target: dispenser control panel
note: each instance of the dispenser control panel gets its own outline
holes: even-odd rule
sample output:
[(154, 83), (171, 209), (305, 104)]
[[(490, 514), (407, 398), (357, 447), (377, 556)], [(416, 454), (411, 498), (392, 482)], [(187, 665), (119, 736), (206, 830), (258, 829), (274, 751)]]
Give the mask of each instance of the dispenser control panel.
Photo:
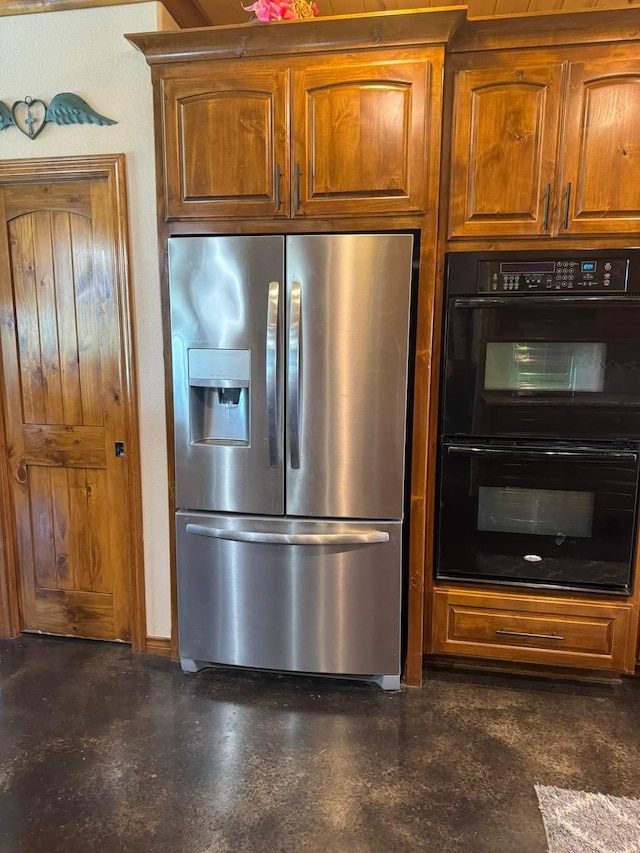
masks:
[(624, 258), (575, 257), (555, 260), (478, 260), (478, 292), (507, 294), (554, 293), (561, 295), (571, 292), (589, 293), (594, 292), (625, 292), (627, 287), (629, 260)]
[(194, 386), (218, 388), (229, 388), (248, 387), (250, 378), (250, 350), (232, 349), (189, 348), (188, 353), (188, 366), (189, 384)]

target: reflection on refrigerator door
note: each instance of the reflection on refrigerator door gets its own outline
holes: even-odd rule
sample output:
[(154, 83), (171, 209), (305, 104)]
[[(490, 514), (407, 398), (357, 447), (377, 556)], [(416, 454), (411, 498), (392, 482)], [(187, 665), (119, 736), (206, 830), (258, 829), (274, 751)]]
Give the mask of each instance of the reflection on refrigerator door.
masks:
[(169, 252), (175, 419), (180, 649), (184, 669), (194, 669), (210, 663), (373, 678), (389, 689), (399, 685), (403, 506), (409, 316), (413, 239), (408, 233), (247, 237), (171, 237)]

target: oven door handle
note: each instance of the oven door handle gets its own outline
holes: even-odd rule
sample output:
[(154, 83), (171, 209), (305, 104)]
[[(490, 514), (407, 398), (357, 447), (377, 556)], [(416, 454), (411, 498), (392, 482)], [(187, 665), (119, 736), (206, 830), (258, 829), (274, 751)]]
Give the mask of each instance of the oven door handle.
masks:
[(588, 304), (604, 302), (608, 304), (615, 303), (640, 304), (640, 296), (631, 296), (595, 295), (590, 296), (576, 295), (562, 295), (554, 297), (548, 296), (533, 296), (527, 295), (518, 301), (517, 297), (524, 294), (514, 294), (512, 296), (498, 297), (491, 296), (483, 297), (453, 298), (453, 303), (455, 308), (483, 308), (518, 304), (545, 305), (569, 303), (574, 304)]
[(511, 449), (480, 447), (464, 445), (446, 445), (448, 455), (469, 455), (494, 457), (520, 455), (532, 459), (570, 458), (584, 460), (600, 460), (613, 458), (620, 459), (630, 459), (637, 460), (639, 453), (632, 451), (604, 450), (600, 451), (564, 450), (531, 450), (527, 448), (515, 448)]

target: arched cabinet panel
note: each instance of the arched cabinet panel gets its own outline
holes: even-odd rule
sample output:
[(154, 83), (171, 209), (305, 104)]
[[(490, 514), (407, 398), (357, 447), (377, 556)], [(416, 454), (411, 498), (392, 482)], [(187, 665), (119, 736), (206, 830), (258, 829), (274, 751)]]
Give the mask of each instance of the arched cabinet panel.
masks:
[(565, 234), (637, 234), (640, 229), (640, 59), (612, 64), (610, 60), (572, 63), (570, 67), (564, 152), (564, 185), (572, 187), (563, 228)]
[(287, 183), (281, 180), (289, 171), (288, 103), (288, 72), (280, 70), (255, 71), (235, 67), (231, 69), (216, 69), (216, 73), (202, 78), (172, 79), (164, 82), (164, 153), (166, 170), (165, 205), (168, 218), (225, 218), (286, 216), (288, 208)]
[(423, 212), (425, 207), (426, 155), (430, 70), (429, 62), (395, 62), (363, 66), (320, 67), (294, 72), (293, 131), (294, 190), (293, 215), (317, 215), (364, 214), (386, 212)]
[(552, 195), (555, 172), (555, 157), (560, 116), (560, 100), (563, 64), (535, 65), (515, 58), (503, 67), (461, 71), (456, 75), (451, 168), (450, 237), (480, 237), (498, 234), (505, 236), (535, 236), (549, 232), (554, 201)]

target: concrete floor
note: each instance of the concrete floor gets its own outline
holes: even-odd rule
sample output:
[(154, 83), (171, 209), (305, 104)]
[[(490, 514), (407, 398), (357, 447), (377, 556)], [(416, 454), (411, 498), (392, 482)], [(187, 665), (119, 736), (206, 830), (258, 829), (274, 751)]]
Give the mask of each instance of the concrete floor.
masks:
[(367, 684), (226, 671), (186, 676), (169, 660), (132, 655), (126, 646), (27, 636), (15, 641), (0, 641), (0, 852), (5, 853), (244, 853), (379, 853), (422, 851), (446, 853), (543, 853), (547, 850), (533, 783), (640, 797), (640, 679), (615, 686), (578, 685), (482, 674), (432, 672), (425, 688), (388, 695)]

